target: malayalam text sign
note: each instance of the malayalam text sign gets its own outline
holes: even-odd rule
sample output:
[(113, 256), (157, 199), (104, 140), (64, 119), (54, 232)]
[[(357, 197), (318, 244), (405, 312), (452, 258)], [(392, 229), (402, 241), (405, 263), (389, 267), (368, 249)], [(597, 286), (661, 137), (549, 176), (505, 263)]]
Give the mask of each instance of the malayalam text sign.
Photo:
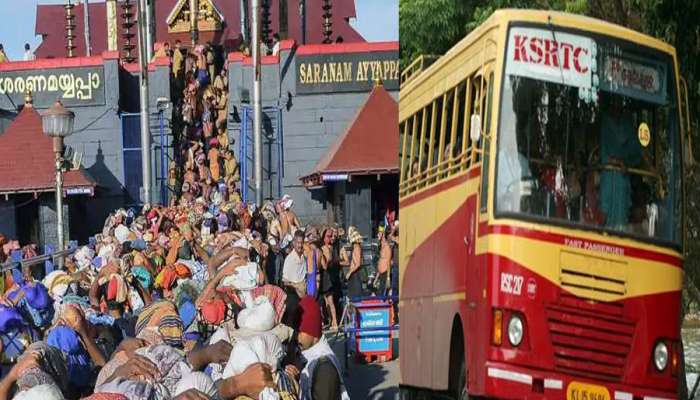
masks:
[(652, 102), (658, 104), (667, 104), (667, 97), (666, 78), (667, 74), (665, 64), (648, 59), (646, 60), (625, 54), (619, 55), (604, 53), (603, 58), (603, 64), (601, 84), (601, 89), (611, 92), (617, 93), (637, 99)]
[(0, 97), (9, 96), (16, 105), (24, 104), (24, 97), (29, 90), (32, 94), (33, 103), (36, 108), (48, 108), (58, 99), (67, 107), (105, 105), (104, 66), (94, 66), (92, 67), (63, 68), (36, 70), (28, 70), (0, 72)]
[(386, 90), (398, 90), (400, 72), (398, 51), (386, 51), (382, 52), (300, 55), (296, 57), (296, 94), (312, 94), (338, 92), (357, 92), (370, 91), (376, 80), (381, 80)]
[[(392, 336), (389, 330), (378, 330), (374, 331), (361, 332), (359, 340), (359, 348), (360, 352), (385, 352), (391, 350), (391, 344)], [(359, 315), (359, 328), (381, 328), (391, 326), (390, 315), (390, 308), (385, 308), (369, 309), (358, 309)]]

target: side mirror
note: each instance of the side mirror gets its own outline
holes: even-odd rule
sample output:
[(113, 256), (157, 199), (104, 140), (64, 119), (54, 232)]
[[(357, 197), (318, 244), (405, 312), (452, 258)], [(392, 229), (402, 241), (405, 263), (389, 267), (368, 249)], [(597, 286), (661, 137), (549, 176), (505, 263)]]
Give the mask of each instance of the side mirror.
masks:
[(479, 114), (472, 114), (470, 121), (470, 138), (473, 143), (478, 142), (481, 136), (481, 119)]
[(680, 106), (682, 119), (681, 124), (683, 124), (685, 129), (683, 129), (685, 135), (684, 139), (683, 160), (686, 168), (690, 168), (694, 166), (695, 162), (692, 147), (692, 136), (689, 109), (687, 84), (684, 78), (681, 77), (681, 104)]

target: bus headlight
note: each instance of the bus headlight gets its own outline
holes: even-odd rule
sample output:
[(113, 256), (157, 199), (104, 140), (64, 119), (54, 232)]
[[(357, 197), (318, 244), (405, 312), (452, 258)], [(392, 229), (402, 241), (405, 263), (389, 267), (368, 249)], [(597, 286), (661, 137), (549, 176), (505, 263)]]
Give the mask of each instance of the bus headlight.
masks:
[(507, 329), (509, 342), (510, 342), (512, 346), (518, 346), (522, 341), (524, 333), (523, 328), (523, 324), (521, 319), (517, 314), (513, 314), (509, 320)]
[(668, 352), (668, 348), (664, 342), (658, 342), (654, 349), (654, 365), (659, 371), (663, 371), (666, 367), (668, 363), (669, 356)]

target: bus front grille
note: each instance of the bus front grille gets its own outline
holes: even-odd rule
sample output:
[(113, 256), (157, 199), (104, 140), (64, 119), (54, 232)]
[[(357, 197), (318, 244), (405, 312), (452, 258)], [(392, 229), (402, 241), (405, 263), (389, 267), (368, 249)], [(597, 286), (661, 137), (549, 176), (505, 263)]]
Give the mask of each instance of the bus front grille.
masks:
[(598, 257), (593, 257), (568, 251), (562, 251), (560, 255), (560, 265), (559, 278), (562, 289), (578, 297), (598, 301), (610, 302), (620, 300), (626, 293), (626, 280), (624, 263), (615, 260)]
[(589, 303), (585, 308), (574, 307), (570, 304), (552, 305), (547, 308), (547, 314), (548, 324), (553, 346), (555, 369), (560, 372), (589, 378), (616, 381), (621, 379), (629, 352), (634, 331), (634, 323), (622, 319), (617, 312), (616, 307), (609, 303), (604, 305), (598, 310), (594, 310), (595, 306)]

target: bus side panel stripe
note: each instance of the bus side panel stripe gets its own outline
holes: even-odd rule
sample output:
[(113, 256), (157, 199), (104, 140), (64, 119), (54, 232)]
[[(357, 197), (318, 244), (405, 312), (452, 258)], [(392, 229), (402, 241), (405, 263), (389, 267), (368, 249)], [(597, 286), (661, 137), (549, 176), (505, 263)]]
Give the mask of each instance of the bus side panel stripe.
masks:
[[(503, 225), (489, 225), (486, 230), (489, 234), (495, 234), (515, 236), (553, 243), (568, 247), (566, 244), (567, 239), (579, 239), (573, 235), (569, 237), (563, 235), (535, 230), (526, 229), (518, 227)], [(648, 250), (606, 242), (585, 239), (584, 241), (595, 245), (606, 246), (621, 249), (625, 256), (660, 262), (678, 267), (682, 267), (682, 259), (676, 256)]]
[(467, 173), (459, 175), (453, 178), (443, 181), (432, 187), (428, 188), (406, 197), (400, 200), (399, 204), (400, 208), (407, 207), (426, 199), (440, 192), (442, 192), (462, 183), (480, 176), (480, 166), (474, 166)]

